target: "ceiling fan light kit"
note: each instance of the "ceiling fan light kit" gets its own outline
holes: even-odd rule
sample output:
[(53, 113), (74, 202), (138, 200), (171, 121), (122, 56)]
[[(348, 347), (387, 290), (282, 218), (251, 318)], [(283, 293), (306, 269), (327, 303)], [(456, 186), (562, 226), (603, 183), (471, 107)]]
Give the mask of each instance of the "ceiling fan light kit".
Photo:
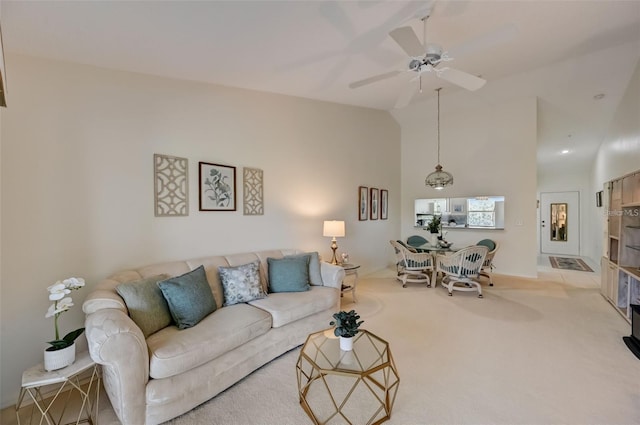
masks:
[(440, 161), (440, 92), (441, 88), (436, 89), (437, 95), (437, 144), (438, 148), (437, 153), (437, 159), (438, 161), (434, 172), (430, 173), (425, 180), (425, 185), (432, 187), (437, 190), (441, 190), (445, 187), (453, 184), (453, 178), (452, 174), (443, 170)]

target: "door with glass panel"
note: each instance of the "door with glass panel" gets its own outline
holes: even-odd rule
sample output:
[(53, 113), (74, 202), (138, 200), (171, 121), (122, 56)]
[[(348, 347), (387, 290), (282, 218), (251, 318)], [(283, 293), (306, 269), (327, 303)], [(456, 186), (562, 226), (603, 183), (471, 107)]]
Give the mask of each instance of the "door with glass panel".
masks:
[(545, 254), (566, 255), (573, 255), (578, 256), (580, 247), (579, 204), (579, 191), (571, 192), (555, 192), (541, 193), (540, 206), (540, 230), (541, 252)]

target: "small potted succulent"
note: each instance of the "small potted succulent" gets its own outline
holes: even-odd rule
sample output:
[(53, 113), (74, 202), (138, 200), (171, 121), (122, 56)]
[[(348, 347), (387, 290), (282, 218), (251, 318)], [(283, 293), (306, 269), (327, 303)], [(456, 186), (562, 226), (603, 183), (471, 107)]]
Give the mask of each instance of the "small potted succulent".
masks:
[(329, 322), (331, 326), (335, 326), (334, 330), (334, 334), (340, 338), (340, 348), (344, 351), (350, 351), (353, 347), (353, 338), (359, 331), (358, 329), (364, 321), (357, 321), (361, 318), (354, 310), (348, 311), (350, 312), (343, 311), (333, 314), (334, 321)]

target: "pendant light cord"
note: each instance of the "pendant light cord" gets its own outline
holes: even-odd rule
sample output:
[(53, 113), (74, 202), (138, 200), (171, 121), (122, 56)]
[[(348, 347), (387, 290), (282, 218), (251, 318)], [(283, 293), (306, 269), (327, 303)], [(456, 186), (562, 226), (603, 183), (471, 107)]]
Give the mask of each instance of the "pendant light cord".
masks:
[(436, 89), (437, 93), (437, 135), (438, 149), (437, 151), (438, 165), (440, 165), (440, 92), (441, 88), (437, 88), (439, 89)]

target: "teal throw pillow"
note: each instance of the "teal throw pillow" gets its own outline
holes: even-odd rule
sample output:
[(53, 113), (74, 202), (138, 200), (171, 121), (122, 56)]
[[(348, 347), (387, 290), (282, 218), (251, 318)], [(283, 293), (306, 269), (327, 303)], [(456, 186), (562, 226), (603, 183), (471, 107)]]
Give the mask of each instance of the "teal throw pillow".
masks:
[(172, 319), (169, 307), (160, 289), (156, 283), (169, 277), (168, 275), (158, 275), (136, 281), (123, 283), (116, 286), (116, 291), (123, 299), (127, 307), (130, 317), (142, 331), (146, 339), (150, 335), (168, 326), (172, 323)]
[(161, 290), (163, 295), (166, 300), (173, 319), (179, 329), (186, 329), (194, 326), (205, 317), (215, 311), (217, 306), (207, 279), (203, 265), (199, 267), (190, 272), (158, 282), (157, 284)]
[(300, 257), (285, 257), (281, 259), (267, 258), (268, 265), (269, 283), (270, 291), (275, 293), (280, 292), (300, 292), (310, 290), (309, 281), (309, 256), (302, 256)]
[(225, 306), (248, 302), (257, 299), (264, 298), (265, 296), (260, 280), (259, 268), (260, 264), (258, 260), (244, 265), (230, 267), (220, 266), (219, 271), (220, 278), (223, 288)]
[(293, 258), (302, 257), (306, 256), (309, 257), (309, 280), (311, 285), (323, 286), (323, 282), (321, 274), (321, 269), (319, 256), (318, 252), (311, 252), (307, 253), (304, 253), (285, 256), (285, 258)]

